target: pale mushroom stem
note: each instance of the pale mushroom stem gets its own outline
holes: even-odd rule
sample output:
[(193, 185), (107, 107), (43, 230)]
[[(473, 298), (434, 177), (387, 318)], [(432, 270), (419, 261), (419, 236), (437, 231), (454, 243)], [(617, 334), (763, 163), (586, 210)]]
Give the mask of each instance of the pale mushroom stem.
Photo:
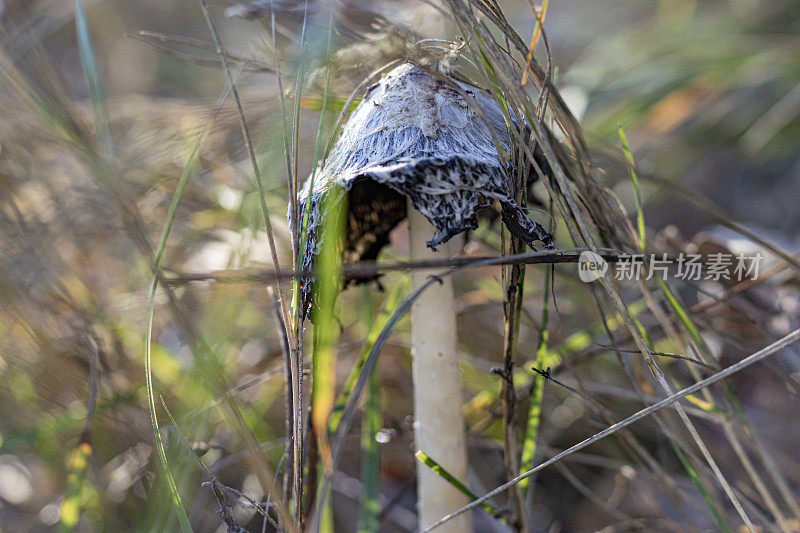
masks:
[[(414, 422), (416, 446), (440, 464), (456, 478), (467, 483), (467, 459), (459, 368), (457, 356), (455, 307), (451, 277), (444, 277), (441, 284), (432, 284), (415, 302), (411, 310), (414, 404)], [(418, 513), (420, 530), (468, 503), (468, 498), (423, 464), (417, 462)], [(434, 230), (425, 216), (418, 212), (409, 201), (408, 208), (410, 255), (411, 261), (440, 257), (447, 254), (448, 246), (444, 244), (438, 247), (438, 252), (431, 251), (426, 245)], [(470, 514), (465, 513), (444, 524), (438, 529), (443, 532), (467, 533), (472, 531)], [(433, 271), (413, 270), (411, 276), (413, 292), (426, 282)]]

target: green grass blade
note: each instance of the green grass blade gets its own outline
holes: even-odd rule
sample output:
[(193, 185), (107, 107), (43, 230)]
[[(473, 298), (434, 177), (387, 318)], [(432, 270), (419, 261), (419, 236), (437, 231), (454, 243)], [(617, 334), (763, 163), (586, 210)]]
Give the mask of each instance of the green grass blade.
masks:
[(334, 519), (333, 508), (330, 500), (330, 496), (327, 496), (323, 505), (319, 528), (319, 533), (334, 533)]
[(380, 395), (379, 382), (379, 375), (377, 371), (373, 371), (369, 378), (366, 396), (364, 420), (362, 424), (361, 444), (362, 454), (362, 493), (360, 504), (358, 527), (358, 533), (370, 533), (378, 530), (378, 517), (380, 509), (379, 494), (379, 452), (376, 434), (380, 429), (382, 420), (379, 402)]
[[(472, 500), (475, 500), (479, 497), (474, 493), (445, 469), (437, 462), (419, 449), (415, 454), (415, 457), (459, 491), (466, 495)], [(502, 512), (487, 502), (483, 501), (479, 506), (496, 518), (500, 519), (505, 522), (508, 522)]]
[(345, 109), (347, 104), (347, 112), (352, 113), (363, 100), (360, 98), (353, 99), (348, 106), (348, 99), (337, 97), (328, 97), (325, 93), (321, 99), (319, 96), (306, 96), (301, 99), (301, 106), (306, 109), (318, 111), (324, 110), (325, 111), (337, 113)]
[(160, 436), (159, 425), (155, 405), (155, 396), (153, 384), (151, 362), (152, 326), (155, 297), (158, 285), (157, 277), (155, 276), (151, 286), (147, 309), (145, 347), (145, 366), (148, 403), (153, 430), (160, 461), (162, 465), (170, 494), (172, 504), (184, 533), (192, 531), (190, 523), (166, 456), (164, 444)]
[(75, 9), (76, 31), (81, 60), (87, 79), (94, 113), (96, 132), (101, 152), (105, 158), (110, 158), (112, 151), (112, 146), (106, 102), (102, 88), (89, 33), (87, 18), (82, 0), (75, 0)]
[(666, 284), (659, 276), (655, 276), (657, 282), (661, 290), (670, 306), (677, 315), (681, 323), (699, 348), (708, 356), (710, 356), (710, 351), (694, 325), (686, 311)]
[[(528, 414), (528, 420), (522, 446), (520, 465), (520, 474), (532, 469), (536, 450), (538, 432), (541, 420), (541, 407), (545, 381), (543, 377), (541, 382), (535, 386), (532, 396)], [(546, 267), (545, 271), (541, 326), (539, 330), (538, 346), (535, 367), (541, 369), (545, 369), (548, 349), (549, 331), (548, 325), (549, 317), (549, 304), (551, 269)], [(520, 488), (526, 492), (531, 478), (525, 478), (520, 483)]]
[(674, 441), (670, 439), (672, 447), (690, 478), (700, 492), (704, 500), (714, 516), (721, 530), (725, 533), (731, 533), (731, 531), (717, 507), (694, 469), (691, 465), (686, 457)]
[[(635, 169), (635, 162), (627, 142), (623, 129), (620, 125), (618, 130), (621, 144), (625, 157), (630, 178), (634, 188), (636, 201), (637, 219), (638, 232), (640, 244), (640, 251), (644, 254), (645, 248), (645, 228), (641, 197), (638, 179)], [(699, 333), (691, 321), (688, 314), (679, 303), (677, 299), (660, 277), (656, 275), (655, 278), (662, 292), (673, 310), (678, 316), (681, 322), (699, 348), (705, 352), (708, 352), (706, 345)]]
[[(712, 360), (710, 352), (686, 311), (660, 276), (654, 275), (655, 279), (670, 306), (677, 316), (684, 327), (698, 347), (706, 356), (706, 360)], [(635, 170), (635, 162), (621, 126), (619, 126), (619, 132), (620, 140), (625, 156), (629, 173), (634, 189), (636, 198), (637, 222), (641, 252), (644, 253), (645, 247), (645, 225), (638, 180)], [(640, 332), (650, 348), (653, 349), (653, 345), (643, 327), (637, 320), (636, 324)], [(689, 398), (706, 410), (703, 405), (709, 402), (698, 402), (698, 398)], [(712, 404), (711, 409), (717, 409)]]
[(332, 468), (328, 435), (328, 422), (335, 402), (336, 345), (339, 333), (338, 323), (335, 314), (335, 305), (341, 286), (341, 266), (345, 232), (346, 192), (343, 188), (334, 186), (328, 191), (323, 199), (322, 211), (323, 215), (321, 231), (322, 238), (320, 252), (317, 258), (317, 274), (314, 286), (316, 306), (314, 310), (314, 349), (312, 365), (312, 390), (311, 394), (312, 414), (312, 422), (320, 444), (319, 448), (327, 472)]
[(620, 125), (618, 129), (621, 144), (627, 164), (628, 172), (634, 189), (637, 215), (637, 225), (640, 251), (644, 254), (645, 248), (645, 228), (644, 217), (641, 198), (641, 193), (638, 178), (635, 169), (634, 159), (627, 142), (622, 126)]

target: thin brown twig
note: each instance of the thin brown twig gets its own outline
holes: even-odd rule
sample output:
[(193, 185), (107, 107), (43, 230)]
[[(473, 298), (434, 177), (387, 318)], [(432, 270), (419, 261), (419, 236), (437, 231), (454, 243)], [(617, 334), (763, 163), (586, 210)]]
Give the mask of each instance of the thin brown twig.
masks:
[[(200, 65), (219, 68), (220, 64), (218, 58), (208, 58), (169, 48), (165, 43), (171, 42), (188, 45), (206, 51), (214, 51), (213, 45), (202, 40), (179, 36), (172, 36), (156, 32), (144, 31), (139, 31), (138, 34), (129, 34), (128, 37), (168, 55), (172, 56), (183, 61)], [(226, 52), (227, 57), (231, 62), (242, 65), (243, 70), (254, 72), (276, 72), (274, 67), (258, 60), (239, 56)], [(147, 40), (148, 37), (155, 39), (155, 41)]]
[[(716, 370), (716, 367), (694, 358), (686, 355), (654, 351), (650, 351), (652, 355), (660, 356), (670, 358), (677, 359), (689, 362), (712, 370)], [(613, 346), (594, 343), (598, 347), (607, 350), (615, 351), (621, 353), (627, 353), (636, 354), (640, 353), (639, 350), (622, 348)]]
[[(445, 268), (450, 267), (454, 268), (476, 264), (492, 266), (503, 265), (574, 263), (579, 262), (579, 254), (588, 248), (566, 248), (550, 252), (533, 251), (501, 256), (470, 256), (451, 258), (410, 261), (400, 261), (389, 263), (382, 263), (374, 261), (362, 261), (342, 264), (342, 275), (347, 278), (368, 278), (380, 273), (393, 271), (406, 272), (418, 269)], [(169, 286), (180, 286), (195, 282), (246, 283), (261, 283), (274, 284), (278, 278), (291, 279), (307, 277), (315, 274), (313, 270), (283, 270), (279, 272), (272, 270), (249, 271), (245, 270), (198, 273), (182, 273), (164, 278)], [(610, 253), (600, 255), (608, 262), (618, 262), (618, 252), (608, 249), (600, 249)]]
[[(519, 460), (517, 400), (513, 381), (515, 348), (519, 329), (519, 310), (522, 303), (524, 284), (524, 268), (520, 265), (514, 264), (503, 268), (505, 285), (503, 302), (504, 320), (503, 374), (504, 378), (501, 384), (501, 397), (503, 409), (504, 443), (504, 458), (507, 479), (513, 479), (520, 471)], [(521, 531), (528, 531), (528, 519), (521, 489), (518, 484), (510, 493), (516, 516), (515, 526)], [(510, 240), (512, 254), (517, 251), (521, 244), (516, 238)]]

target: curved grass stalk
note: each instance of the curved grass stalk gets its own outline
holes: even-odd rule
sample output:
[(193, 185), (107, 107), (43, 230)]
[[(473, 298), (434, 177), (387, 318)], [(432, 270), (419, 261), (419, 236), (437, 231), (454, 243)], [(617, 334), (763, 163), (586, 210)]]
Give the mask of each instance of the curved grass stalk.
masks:
[[(163, 442), (161, 438), (155, 404), (151, 367), (152, 324), (155, 296), (159, 282), (158, 269), (179, 201), (197, 158), (203, 137), (200, 137), (184, 169), (169, 208), (168, 217), (159, 245), (154, 258), (154, 274), (149, 296), (146, 315), (145, 352), (145, 366), (148, 403), (159, 458), (163, 468), (173, 506), (182, 530), (186, 532), (193, 531), (167, 460)], [(108, 163), (112, 155), (111, 137), (109, 132), (107, 111), (92, 48), (85, 11), (82, 0), (75, 0), (76, 27), (82, 62), (88, 79), (102, 155), (104, 164)]]
[(153, 383), (151, 363), (152, 328), (155, 298), (159, 283), (158, 275), (161, 260), (166, 246), (166, 242), (172, 226), (180, 199), (199, 156), (200, 148), (205, 137), (207, 131), (199, 136), (184, 168), (169, 207), (165, 224), (159, 244), (153, 259), (154, 271), (148, 298), (145, 323), (145, 369), (148, 404), (158, 455), (163, 468), (174, 508), (183, 531), (188, 532), (193, 531), (190, 524), (167, 459), (164, 444), (161, 439)]

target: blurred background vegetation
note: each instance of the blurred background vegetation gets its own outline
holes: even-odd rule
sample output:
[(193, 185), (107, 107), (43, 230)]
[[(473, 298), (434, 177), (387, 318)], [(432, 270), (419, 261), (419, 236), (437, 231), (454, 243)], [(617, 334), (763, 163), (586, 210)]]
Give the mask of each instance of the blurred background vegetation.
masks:
[[(86, 0), (85, 9), (104, 101), (93, 103), (76, 31), (75, 4), (56, 0), (0, 0), (0, 381), (0, 530), (31, 531), (55, 529), (145, 531), (178, 529), (154, 443), (145, 383), (144, 342), (152, 259), (168, 214), (172, 195), (200, 134), (210, 125), (177, 211), (161, 263), (167, 276), (271, 268), (257, 190), (232, 103), (217, 106), (226, 84), (201, 8), (191, 0)], [(769, 272), (758, 284), (733, 290), (728, 282), (674, 284), (721, 368), (800, 327), (798, 273), (736, 231), (739, 225), (793, 255), (800, 249), (800, 4), (796, 0), (551, 0), (545, 22), (556, 86), (582, 124), (601, 181), (634, 214), (634, 195), (619, 145), (618, 126), (623, 126), (639, 168), (650, 252), (763, 252)], [(153, 323), (152, 374), (167, 455), (194, 530), (226, 531), (208, 480), (159, 402), (165, 403), (194, 452), (221, 482), (261, 502), (267, 498), (245, 453), (246, 445), (222, 404), (232, 396), (270, 464), (278, 470), (285, 446), (284, 359), (270, 295), (260, 281), (178, 283), (172, 295), (157, 293)], [(535, 531), (630, 530), (716, 530), (722, 522), (738, 528), (734, 511), (712, 487), (709, 506), (657, 425), (645, 420), (631, 430), (661, 470), (654, 470), (610, 438), (535, 476), (528, 495)], [(570, 264), (556, 266), (548, 327), (548, 363), (558, 380), (584, 392), (582, 397), (529, 371), (539, 345), (546, 268), (528, 267), (518, 350), (523, 410), (528, 408), (531, 383), (544, 388), (537, 453), (546, 458), (608, 425), (595, 406), (615, 422), (639, 408), (589, 292)], [(273, 47), (268, 18), (223, 0), (211, 5), (238, 84), (263, 177), (280, 256), (290, 265), (284, 126), (287, 120), (273, 66), (281, 62), (289, 106), (305, 3), (275, 1), (277, 40)], [(503, 322), (500, 272), (488, 267), (455, 277), (472, 489), (481, 495), (504, 481), (499, 377), (490, 371), (502, 362)], [(328, 103), (335, 112), (369, 71), (405, 54), (422, 38), (454, 39), (457, 35), (432, 2), (340, 0), (336, 5), (336, 73)], [(414, 531), (414, 458), (408, 324), (403, 321), (379, 358), (380, 525), (384, 531)], [(792, 348), (728, 381), (765, 450), (796, 497), (800, 491), (797, 408), (800, 403), (800, 353)], [(384, 275), (385, 293), (359, 285), (340, 296), (338, 383), (343, 383), (364, 344), (369, 321), (406, 273)], [(692, 414), (708, 446), (754, 518), (768, 530), (779, 526), (725, 436), (718, 413), (698, 405)], [(355, 531), (361, 496), (361, 436), (356, 426), (333, 481), (333, 519), (337, 531)], [(302, 99), (297, 144), (299, 176), (309, 175), (318, 130), (330, 131), (333, 112), (320, 127), (322, 84), (312, 63)], [(465, 254), (498, 255), (499, 228), (485, 221), (465, 245)], [(536, 24), (529, 2), (501, 2), (508, 19), (526, 40)], [(637, 317), (660, 351), (681, 354), (681, 348), (659, 337), (657, 319), (644, 310)], [(783, 530), (800, 530), (800, 518), (777, 487), (769, 486), (786, 518)], [(263, 519), (243, 503), (231, 515), (249, 531), (261, 531)], [(101, 372), (92, 426), (86, 427), (93, 368)], [(679, 386), (695, 381), (676, 359), (663, 358)], [(403, 259), (408, 251), (400, 231), (381, 259)], [(327, 35), (312, 24), (307, 46), (324, 49)], [(506, 526), (475, 513), (480, 530), (503, 530)], [(636, 349), (622, 330), (612, 328), (616, 343)], [(311, 17), (324, 11), (311, 0)], [(708, 489), (714, 480), (699, 468)], [(547, 225), (547, 213), (533, 215)]]

